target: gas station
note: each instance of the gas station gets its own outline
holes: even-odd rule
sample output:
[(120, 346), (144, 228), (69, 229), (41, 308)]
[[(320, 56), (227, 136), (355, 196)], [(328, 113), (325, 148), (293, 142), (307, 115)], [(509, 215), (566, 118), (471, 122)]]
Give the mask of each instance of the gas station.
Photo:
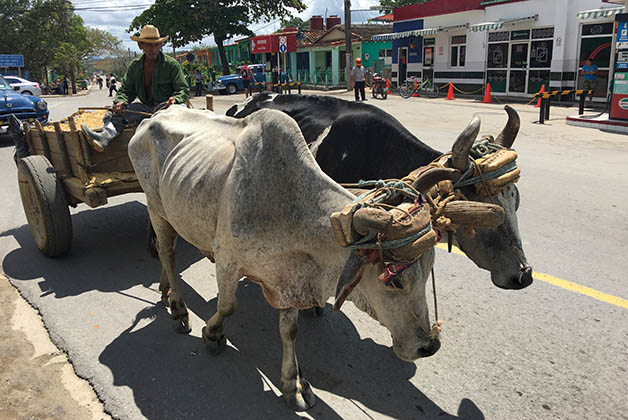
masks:
[(251, 38), (251, 54), (262, 54), (262, 62), (265, 66), (266, 77), (267, 83), (278, 83), (287, 81), (282, 79), (281, 75), (287, 75), (291, 67), (289, 57), (289, 53), (296, 52), (297, 43), (296, 40), (296, 32), (285, 32), (258, 36)]

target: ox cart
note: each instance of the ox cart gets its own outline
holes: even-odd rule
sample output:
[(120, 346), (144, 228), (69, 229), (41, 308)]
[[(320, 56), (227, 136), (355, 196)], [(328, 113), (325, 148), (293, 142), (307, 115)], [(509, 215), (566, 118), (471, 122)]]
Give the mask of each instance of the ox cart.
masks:
[(93, 208), (105, 205), (109, 197), (127, 193), (142, 191), (127, 153), (127, 147), (136, 127), (125, 129), (104, 153), (97, 152), (90, 146), (80, 128), (82, 122), (91, 127), (100, 127), (106, 108), (80, 108), (77, 112), (62, 121), (43, 126), (37, 122), (32, 127), (27, 124), (20, 127), (17, 119), (11, 123), (14, 142), (16, 146), (15, 162), (18, 168), (18, 180), (21, 199), (26, 217), (36, 244), (40, 251), (48, 257), (56, 257), (67, 253), (71, 249), (72, 227), (69, 206), (75, 207), (82, 202)]

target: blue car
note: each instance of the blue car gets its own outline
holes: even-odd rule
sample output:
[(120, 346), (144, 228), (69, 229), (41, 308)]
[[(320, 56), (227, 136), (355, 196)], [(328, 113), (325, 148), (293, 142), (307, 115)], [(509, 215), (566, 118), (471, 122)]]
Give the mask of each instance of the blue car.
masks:
[(48, 122), (49, 112), (47, 104), (44, 100), (34, 96), (26, 95), (21, 94), (13, 89), (9, 83), (0, 75), (0, 135), (8, 133), (8, 116), (13, 113), (19, 120), (31, 123), (37, 120), (44, 124)]
[[(240, 67), (237, 68), (237, 73), (219, 77), (214, 84), (213, 89), (218, 91), (222, 94), (234, 94), (244, 89), (241, 77), (239, 75)], [(261, 82), (265, 82), (264, 64), (250, 64), (248, 66), (254, 78), (250, 78), (250, 83)]]

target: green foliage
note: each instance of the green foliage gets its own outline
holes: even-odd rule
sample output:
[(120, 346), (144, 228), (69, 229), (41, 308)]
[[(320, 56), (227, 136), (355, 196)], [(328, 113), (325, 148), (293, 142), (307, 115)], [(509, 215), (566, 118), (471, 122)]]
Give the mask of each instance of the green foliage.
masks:
[(309, 29), (309, 21), (304, 21), (298, 17), (292, 17), (290, 18), (282, 19), (281, 22), (281, 29), (284, 29), (290, 27), (295, 27), (298, 29), (305, 30)]
[(416, 4), (425, 3), (430, 1), (432, 0), (380, 0), (380, 5), (384, 7), (390, 7), (391, 12), (393, 8), (398, 7), (406, 6)]

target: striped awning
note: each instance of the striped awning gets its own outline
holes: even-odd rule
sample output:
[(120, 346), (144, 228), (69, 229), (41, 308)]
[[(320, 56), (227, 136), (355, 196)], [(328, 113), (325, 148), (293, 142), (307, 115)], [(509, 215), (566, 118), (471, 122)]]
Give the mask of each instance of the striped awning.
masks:
[(595, 9), (591, 10), (581, 11), (576, 14), (577, 18), (582, 19), (594, 19), (603, 17), (607, 17), (614, 16), (615, 14), (623, 12), (624, 8), (623, 5), (619, 7), (607, 8)]
[(517, 23), (522, 21), (535, 20), (539, 19), (537, 14), (529, 16), (506, 19), (500, 19), (499, 21), (491, 22), (486, 22), (469, 26), (471, 30), (476, 32), (481, 31), (492, 31), (501, 29), (505, 24), (510, 23)]
[(385, 34), (373, 35), (370, 40), (377, 41), (385, 41), (397, 39), (410, 37), (425, 36), (434, 35), (440, 31), (447, 31), (469, 27), (467, 23), (462, 25), (449, 26), (434, 28), (430, 28), (414, 30)]

